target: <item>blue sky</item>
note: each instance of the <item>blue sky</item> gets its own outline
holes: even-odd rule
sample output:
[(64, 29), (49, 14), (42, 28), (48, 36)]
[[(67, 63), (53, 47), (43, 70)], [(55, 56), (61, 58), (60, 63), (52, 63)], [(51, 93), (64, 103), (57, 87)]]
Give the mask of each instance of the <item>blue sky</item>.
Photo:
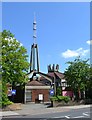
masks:
[(60, 71), (63, 72), (67, 68), (67, 64), (64, 64), (68, 61), (73, 61), (76, 57), (80, 55), (82, 59), (89, 58), (89, 53), (90, 44), (89, 46), (90, 34), (90, 3), (84, 2), (59, 2), (56, 3), (52, 2), (19, 2), (7, 2), (2, 4), (2, 29), (10, 30), (15, 36), (16, 39), (20, 41), (23, 45), (27, 49), (29, 57), (28, 62), (30, 58), (30, 52), (31, 46), (33, 43), (33, 26), (34, 12), (36, 13), (37, 29), (37, 39), (36, 41), (38, 45), (39, 49), (40, 67), (40, 71), (47, 73), (47, 65), (52, 64), (59, 64), (60, 68)]

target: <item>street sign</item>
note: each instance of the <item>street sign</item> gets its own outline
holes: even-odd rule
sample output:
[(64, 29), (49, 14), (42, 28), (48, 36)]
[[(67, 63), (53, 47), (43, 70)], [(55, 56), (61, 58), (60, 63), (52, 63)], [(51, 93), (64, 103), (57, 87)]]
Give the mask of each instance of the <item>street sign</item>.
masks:
[(53, 96), (54, 94), (54, 90), (52, 88), (50, 91), (50, 95)]
[(12, 95), (16, 95), (16, 90), (14, 88), (12, 91)]

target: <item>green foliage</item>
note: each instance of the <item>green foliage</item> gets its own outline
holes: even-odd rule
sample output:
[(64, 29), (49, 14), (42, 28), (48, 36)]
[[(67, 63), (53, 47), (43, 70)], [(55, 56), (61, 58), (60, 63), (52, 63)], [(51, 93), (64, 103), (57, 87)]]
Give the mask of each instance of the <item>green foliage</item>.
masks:
[(54, 101), (58, 101), (58, 97), (56, 96), (54, 96), (49, 98), (51, 99), (49, 100)]
[(7, 98), (7, 94), (3, 92), (2, 93), (2, 107), (12, 104), (14, 102), (12, 102)]
[(90, 74), (89, 76), (90, 70), (90, 65), (88, 64), (88, 60), (83, 60), (79, 58), (81, 57), (76, 58), (73, 62), (68, 61), (70, 62), (67, 62), (69, 65), (64, 74), (65, 76), (66, 81), (67, 79), (67, 83), (73, 90), (75, 92), (81, 90), (79, 91), (84, 91), (87, 87), (88, 89), (89, 80)]
[(12, 84), (13, 82), (15, 85), (21, 83), (19, 84), (23, 84), (25, 81), (25, 76), (28, 70), (29, 65), (27, 61), (27, 57), (28, 57), (26, 49), (22, 46), (21, 46), (20, 42), (19, 42), (15, 39), (13, 34), (8, 31), (4, 30), (2, 33), (2, 77), (3, 77), (2, 79), (8, 83)]
[(54, 96), (49, 99), (52, 101), (56, 101), (61, 102), (62, 101), (66, 102), (66, 103), (70, 101), (70, 97), (68, 96)]
[(59, 101), (63, 101), (68, 102), (70, 101), (70, 97), (68, 96), (57, 96)]
[(56, 95), (61, 95), (62, 91), (61, 90), (61, 86), (59, 87), (57, 87), (56, 91)]
[(89, 78), (88, 87), (92, 89), (92, 66), (90, 67)]
[(4, 106), (12, 104), (11, 100), (10, 102), (7, 96), (7, 87), (5, 82), (3, 80), (2, 82), (2, 93), (0, 97), (1, 97), (0, 102), (0, 108), (4, 107)]
[(68, 62), (69, 66), (67, 70), (66, 68), (65, 74), (64, 72), (65, 78), (66, 79), (68, 84), (74, 89), (76, 89), (81, 88), (79, 89), (84, 90), (87, 85), (87, 83), (86, 85), (88, 78), (89, 80), (89, 64), (87, 62), (89, 61), (87, 60), (84, 61), (78, 58), (76, 59), (72, 62)]
[(9, 100), (8, 100), (5, 90), (6, 92), (5, 88), (7, 83), (12, 84), (14, 86), (16, 86), (18, 84), (22, 85), (26, 82), (27, 78), (25, 76), (28, 71), (29, 64), (27, 60), (28, 55), (27, 54), (27, 50), (22, 46), (20, 42), (15, 39), (13, 34), (9, 31), (4, 30), (1, 35), (0, 37), (2, 37), (2, 59), (0, 62), (0, 65), (2, 60), (2, 85), (3, 84), (2, 86), (4, 90), (1, 92), (3, 93), (2, 96), (2, 101), (3, 99), (2, 103), (3, 105), (10, 104)]
[(0, 80), (0, 109), (2, 106), (2, 85)]

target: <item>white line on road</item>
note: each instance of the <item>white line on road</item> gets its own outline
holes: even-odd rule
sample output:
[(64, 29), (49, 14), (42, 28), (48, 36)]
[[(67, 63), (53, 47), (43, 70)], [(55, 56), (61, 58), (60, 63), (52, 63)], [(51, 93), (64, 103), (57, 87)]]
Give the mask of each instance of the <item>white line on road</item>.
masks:
[(65, 118), (69, 119), (70, 117), (69, 116), (65, 116)]
[(83, 113), (83, 115), (87, 116), (91, 116), (87, 114), (88, 113)]
[(5, 116), (16, 115), (20, 115), (18, 113), (10, 111), (6, 111), (4, 112), (0, 112), (0, 116)]
[(71, 118), (69, 116), (71, 115), (66, 115), (68, 116), (62, 116), (52, 117), (55, 118), (69, 118), (67, 119)]
[(59, 116), (57, 117), (52, 117), (55, 118), (65, 118), (65, 116)]
[(71, 117), (74, 118), (81, 118), (85, 116), (77, 116), (75, 117)]

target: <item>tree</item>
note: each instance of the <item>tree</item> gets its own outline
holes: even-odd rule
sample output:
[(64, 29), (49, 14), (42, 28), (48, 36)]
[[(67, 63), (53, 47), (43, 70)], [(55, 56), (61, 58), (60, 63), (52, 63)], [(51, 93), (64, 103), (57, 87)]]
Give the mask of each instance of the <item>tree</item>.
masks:
[[(9, 31), (4, 30), (1, 35), (2, 39), (2, 66), (1, 64), (2, 70), (2, 91), (3, 89), (2, 93), (5, 94), (6, 94), (7, 89), (6, 91), (5, 88), (5, 87), (7, 83), (12, 84), (10, 85), (16, 86), (18, 83), (20, 86), (23, 85), (26, 81), (26, 80), (25, 76), (28, 70), (29, 64), (27, 61), (27, 56), (28, 58), (27, 51), (23, 46), (22, 46), (20, 42), (15, 39), (13, 34)], [(7, 97), (6, 95), (5, 97)], [(3, 95), (2, 96), (3, 98)]]
[(92, 102), (92, 66), (90, 64), (89, 77), (88, 84), (86, 89), (87, 93), (86, 91), (86, 97), (87, 99), (91, 99), (91, 104)]
[[(84, 93), (84, 97), (85, 97), (85, 90), (88, 86), (89, 82), (89, 75), (90, 77), (89, 73), (90, 67), (88, 63), (88, 60), (83, 60), (79, 58), (81, 57), (76, 58), (73, 62), (68, 61), (70, 62), (67, 62), (69, 65), (64, 74), (65, 76), (66, 81), (67, 79), (67, 83), (72, 89), (76, 95), (76, 98), (79, 98), (77, 99), (81, 98), (81, 92), (83, 92)], [(78, 92), (78, 97), (77, 95)]]
[(89, 74), (90, 74), (89, 82), (89, 86), (92, 90), (92, 66), (90, 66), (90, 70)]
[(62, 95), (61, 86), (58, 86), (56, 89), (56, 96)]

